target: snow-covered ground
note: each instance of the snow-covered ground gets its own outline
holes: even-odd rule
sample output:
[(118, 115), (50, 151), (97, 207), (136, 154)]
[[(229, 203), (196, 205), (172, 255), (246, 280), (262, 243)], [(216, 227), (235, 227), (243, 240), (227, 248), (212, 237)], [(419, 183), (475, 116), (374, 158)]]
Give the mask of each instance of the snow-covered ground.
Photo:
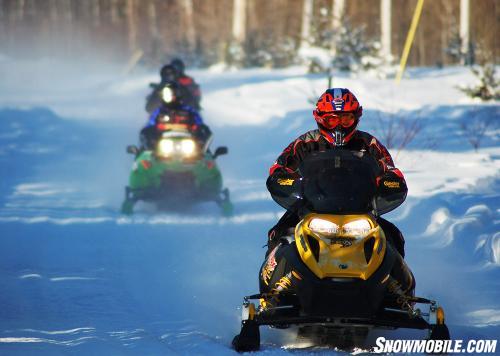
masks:
[[(257, 69), (236, 71), (200, 70), (190, 72), (202, 84), (204, 117), (215, 133), (214, 147), (227, 144), (230, 154), (218, 159), (235, 205), (235, 216), (223, 219), (214, 204), (203, 204), (183, 213), (158, 212), (146, 204), (140, 204), (134, 217), (124, 217), (118, 213), (132, 160), (125, 152), (125, 145), (136, 142), (139, 129), (146, 119), (143, 107), (148, 83), (157, 79), (157, 73), (138, 70), (130, 75), (123, 75), (118, 67), (103, 63), (21, 62), (0, 57), (0, 328), (0, 354), (52, 354), (231, 354), (230, 341), (239, 330), (239, 308), (242, 296), (257, 292), (257, 272), (263, 257), (267, 231), (283, 212), (270, 198), (265, 187), (266, 171), (284, 147), (302, 132), (314, 128), (311, 102), (326, 88), (326, 79), (318, 75), (307, 75), (301, 67), (278, 70)], [(338, 74), (333, 85), (352, 89), (365, 108), (360, 129), (374, 133), (384, 142), (383, 128), (392, 120), (418, 120), (421, 130), (409, 147), (390, 150), (408, 180), (409, 199), (387, 217), (400, 227), (406, 238), (407, 259), (417, 279), (417, 294), (438, 299), (444, 305), (453, 338), (497, 338), (500, 333), (500, 126), (500, 105), (475, 103), (456, 89), (456, 85), (475, 82), (468, 70), (460, 68), (412, 69), (398, 88), (391, 79)], [(496, 118), (477, 152), (468, 144), (460, 123), (488, 116)], [(268, 354), (295, 353), (293, 333), (263, 330), (263, 351)], [(408, 336), (412, 333), (387, 331), (385, 337)], [(309, 349), (300, 352), (326, 353), (324, 349)]]

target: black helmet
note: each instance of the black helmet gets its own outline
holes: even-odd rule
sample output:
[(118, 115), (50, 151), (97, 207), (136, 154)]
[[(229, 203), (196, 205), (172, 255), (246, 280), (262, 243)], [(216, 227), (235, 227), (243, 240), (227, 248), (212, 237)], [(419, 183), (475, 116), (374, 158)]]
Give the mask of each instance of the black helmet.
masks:
[(167, 64), (162, 67), (160, 71), (161, 78), (162, 82), (168, 82), (175, 81), (178, 76), (177, 71), (171, 64)]
[(171, 62), (170, 64), (176, 71), (179, 76), (183, 74), (184, 74), (185, 66), (184, 62), (180, 59), (178, 58), (174, 58)]

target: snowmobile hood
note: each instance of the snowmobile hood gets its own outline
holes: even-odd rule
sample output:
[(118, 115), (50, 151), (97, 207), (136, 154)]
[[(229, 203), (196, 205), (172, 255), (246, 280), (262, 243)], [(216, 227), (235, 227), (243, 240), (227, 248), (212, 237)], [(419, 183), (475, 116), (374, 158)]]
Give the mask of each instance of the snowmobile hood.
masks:
[(302, 260), (313, 273), (319, 278), (356, 278), (367, 280), (379, 267), (383, 261), (386, 249), (386, 239), (382, 230), (372, 216), (368, 214), (352, 215), (312, 214), (307, 215), (296, 227), (295, 238), (297, 249)]

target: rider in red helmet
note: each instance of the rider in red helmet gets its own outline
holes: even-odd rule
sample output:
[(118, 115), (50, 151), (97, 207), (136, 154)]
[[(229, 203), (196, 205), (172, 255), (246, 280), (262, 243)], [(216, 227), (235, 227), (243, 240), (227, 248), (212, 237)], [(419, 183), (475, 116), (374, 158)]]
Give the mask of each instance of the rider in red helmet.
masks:
[[(379, 163), (383, 172), (377, 179), (378, 189), (385, 190), (384, 180), (399, 181), (401, 188), (400, 195), (404, 201), (407, 191), (404, 175), (398, 169), (394, 167), (394, 163), (387, 149), (373, 136), (368, 133), (356, 129), (362, 114), (362, 107), (353, 93), (346, 88), (331, 88), (321, 95), (317, 102), (313, 115), (319, 128), (309, 131), (300, 136), (287, 146), (270, 169), (270, 175), (267, 181), (268, 189), (279, 180), (288, 178), (295, 179), (300, 178), (298, 171), (299, 164), (305, 159), (310, 152), (332, 149), (343, 149), (365, 151), (372, 155)], [(296, 211), (288, 210), (273, 228), (268, 232), (268, 253), (279, 243), (280, 238), (290, 233), (290, 229), (295, 227), (299, 221), (299, 217)], [(379, 217), (378, 222), (400, 254), (404, 257), (404, 239), (398, 228), (387, 220)]]

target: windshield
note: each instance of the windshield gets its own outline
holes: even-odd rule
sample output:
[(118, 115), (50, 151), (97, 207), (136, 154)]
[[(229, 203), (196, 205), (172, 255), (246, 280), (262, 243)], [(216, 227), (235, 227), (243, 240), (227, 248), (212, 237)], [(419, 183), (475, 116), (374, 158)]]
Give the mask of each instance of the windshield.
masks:
[(311, 212), (336, 214), (365, 213), (373, 210), (373, 199), (376, 194), (376, 178), (380, 173), (381, 169), (374, 158), (364, 152), (335, 149), (321, 152), (312, 152), (302, 163), (299, 168), (300, 173), (304, 180), (303, 198), (305, 203), (303, 208), (304, 212)]

